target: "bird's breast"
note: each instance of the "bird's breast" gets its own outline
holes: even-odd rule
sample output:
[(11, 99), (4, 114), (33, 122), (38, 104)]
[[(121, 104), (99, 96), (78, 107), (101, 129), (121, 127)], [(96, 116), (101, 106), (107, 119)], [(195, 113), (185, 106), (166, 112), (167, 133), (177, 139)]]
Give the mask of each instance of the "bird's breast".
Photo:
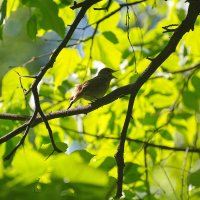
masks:
[(83, 94), (83, 98), (87, 100), (93, 101), (103, 97), (107, 91), (109, 87), (110, 83), (110, 80), (104, 79), (100, 79), (98, 80), (92, 84), (91, 82), (91, 85), (87, 88)]

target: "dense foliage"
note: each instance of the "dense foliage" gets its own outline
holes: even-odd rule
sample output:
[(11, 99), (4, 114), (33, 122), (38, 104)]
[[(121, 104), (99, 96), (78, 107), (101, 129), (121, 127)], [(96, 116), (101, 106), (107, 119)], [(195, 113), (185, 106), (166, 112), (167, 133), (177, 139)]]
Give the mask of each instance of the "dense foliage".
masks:
[[(200, 17), (195, 24), (194, 30), (184, 35), (173, 54), (168, 58), (142, 87), (137, 95), (133, 109), (131, 121), (129, 125), (124, 153), (125, 163), (123, 185), (123, 199), (200, 199), (200, 161), (199, 157), (200, 113), (200, 39)], [(52, 153), (53, 149), (46, 126), (43, 122), (30, 129), (24, 143), (9, 160), (3, 160), (16, 146), (23, 136), (23, 132), (8, 140), (0, 145), (0, 199), (35, 199), (76, 199), (80, 200), (107, 199), (114, 197), (116, 192), (117, 170), (114, 156), (117, 150), (122, 129), (127, 111), (130, 96), (126, 95), (89, 113), (64, 117), (58, 117), (49, 121), (56, 144), (61, 149), (66, 153)], [(53, 66), (46, 73), (38, 87), (41, 108), (45, 114), (67, 109), (73, 86), (96, 75), (99, 70), (105, 66), (119, 71), (114, 74), (119, 78), (112, 81), (109, 92), (135, 81), (142, 73), (157, 54), (163, 50), (178, 25), (183, 21), (186, 16), (189, 2), (174, 0), (150, 0), (127, 6), (127, 2), (133, 4), (134, 0), (108, 1), (103, 0), (88, 9), (85, 16), (79, 24), (66, 47), (59, 53)], [(0, 138), (24, 124), (23, 120), (2, 118), (5, 113), (19, 114), (19, 116), (32, 116), (35, 106), (32, 93), (25, 95), (25, 91), (29, 89), (34, 80), (32, 76), (38, 74), (42, 66), (46, 64), (54, 51), (66, 35), (78, 13), (79, 9), (70, 9), (75, 4), (70, 0), (3, 0), (1, 4), (0, 40), (0, 76), (1, 80), (0, 125)], [(86, 100), (81, 100), (74, 104), (73, 108), (89, 104)], [(93, 9), (106, 7), (106, 9)]]

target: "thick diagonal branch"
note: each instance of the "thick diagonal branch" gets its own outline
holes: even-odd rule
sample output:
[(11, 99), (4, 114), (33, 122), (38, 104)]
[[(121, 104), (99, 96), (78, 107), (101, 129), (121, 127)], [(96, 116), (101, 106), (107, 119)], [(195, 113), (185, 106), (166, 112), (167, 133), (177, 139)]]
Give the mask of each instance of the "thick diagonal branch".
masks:
[(121, 134), (120, 142), (118, 148), (116, 155), (116, 159), (118, 170), (118, 176), (117, 187), (116, 198), (120, 198), (122, 195), (123, 176), (124, 162), (124, 147), (126, 139), (127, 133), (128, 128), (132, 113), (135, 98), (137, 93), (143, 85), (157, 69), (175, 50), (179, 42), (185, 33), (189, 32), (189, 31), (194, 29), (194, 25), (197, 18), (200, 12), (200, 0), (189, 0), (190, 6), (189, 4), (188, 12), (186, 17), (180, 25), (175, 31), (168, 43), (167, 45), (160, 53), (156, 58), (152, 59), (152, 61), (150, 64), (142, 74), (131, 87), (131, 94), (130, 98), (127, 112), (123, 128)]
[[(47, 119), (44, 114), (41, 108), (39, 100), (39, 95), (37, 89), (38, 85), (42, 79), (49, 68), (53, 67), (53, 65), (57, 57), (63, 48), (65, 48), (72, 35), (80, 22), (84, 16), (87, 10), (93, 5), (102, 0), (92, 0), (90, 1), (84, 1), (81, 5), (81, 9), (78, 14), (70, 28), (67, 34), (61, 43), (54, 52), (51, 57), (49, 61), (45, 66), (41, 68), (40, 72), (35, 76), (35, 80), (29, 90), (25, 92), (26, 95), (31, 92), (33, 93), (34, 100), (35, 106), (35, 112), (33, 113), (39, 113), (41, 117), (44, 122), (49, 133), (50, 139), (53, 146), (54, 150), (59, 151), (60, 151), (56, 145), (54, 141), (52, 131)], [(29, 123), (28, 123), (24, 126), (25, 130), (26, 130), (23, 138), (22, 139), (11, 153), (10, 155), (15, 152), (20, 145), (23, 144), (27, 134), (28, 134), (29, 129), (36, 117), (36, 115), (33, 115)]]

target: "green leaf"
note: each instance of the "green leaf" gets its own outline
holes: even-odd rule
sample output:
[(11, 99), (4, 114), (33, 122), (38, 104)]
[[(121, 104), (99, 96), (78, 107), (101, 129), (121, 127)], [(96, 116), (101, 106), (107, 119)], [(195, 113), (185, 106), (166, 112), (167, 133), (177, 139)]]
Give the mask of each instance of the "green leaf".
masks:
[(4, 39), (3, 38), (3, 23), (6, 16), (7, 4), (7, 0), (3, 0), (2, 5), (1, 3), (0, 14), (0, 40)]
[(78, 183), (91, 184), (95, 186), (106, 186), (108, 182), (108, 178), (105, 172), (102, 171), (98, 169), (96, 169), (87, 165), (86, 164), (78, 152), (75, 152), (69, 155), (63, 154), (59, 154), (54, 157), (51, 162), (52, 172), (54, 176), (58, 178), (62, 178), (65, 177), (65, 179), (72, 183)]
[(154, 114), (148, 113), (147, 112), (144, 118), (141, 119), (143, 120), (141, 120), (143, 125), (155, 125), (157, 121), (158, 118), (159, 117)]
[[(102, 62), (108, 67), (116, 68), (119, 66), (121, 57), (121, 51), (115, 47), (115, 45), (109, 41), (103, 36), (101, 35), (97, 35), (95, 38), (93, 46), (93, 52), (92, 56), (94, 60), (95, 59), (98, 60)], [(84, 45), (85, 49), (85, 50), (88, 54), (90, 51), (90, 45)], [(114, 55), (116, 56), (113, 56)]]
[(181, 8), (179, 9), (177, 9), (177, 14), (180, 21), (181, 19), (181, 21), (185, 18), (186, 14), (186, 13), (185, 9)]
[(156, 162), (157, 155), (157, 151), (152, 147), (149, 147), (147, 150), (147, 151), (154, 163)]
[(192, 173), (188, 176), (188, 185), (192, 184), (193, 186), (200, 187), (200, 183), (199, 178), (200, 180), (200, 170), (198, 170)]
[(89, 163), (91, 159), (92, 158), (95, 156), (85, 150), (78, 150), (73, 153), (77, 152), (76, 153), (78, 152), (82, 158), (83, 158), (86, 163)]
[(98, 186), (91, 184), (76, 183), (74, 184), (70, 184), (72, 187), (73, 194), (73, 198), (69, 196), (69, 197), (64, 199), (75, 200), (96, 200), (94, 199), (100, 200), (107, 199), (106, 197), (108, 192), (108, 188), (109, 189), (111, 188), (107, 186), (107, 187)]
[(140, 171), (139, 173), (139, 165), (129, 162), (130, 163), (125, 163), (124, 174), (124, 183), (131, 183), (136, 182), (140, 180), (140, 176), (142, 175)]
[(55, 143), (58, 148), (63, 152), (65, 152), (67, 150), (68, 146), (66, 143), (62, 142), (57, 142)]
[(34, 11), (34, 15), (37, 17), (37, 21), (40, 26), (40, 28), (47, 30), (53, 29), (55, 31), (62, 37), (64, 36), (65, 32), (65, 26), (63, 21), (58, 15), (58, 9), (57, 5), (54, 1), (50, 0), (33, 0), (35, 1), (29, 0), (23, 0), (23, 3), (31, 7), (35, 7), (38, 8)]
[(109, 31), (104, 31), (106, 32), (103, 32), (104, 37), (114, 44), (120, 43), (119, 42), (116, 36), (113, 32)]
[(191, 91), (187, 90), (188, 91), (184, 91), (183, 94), (183, 102), (187, 108), (188, 107), (190, 109), (194, 110), (198, 110), (199, 108), (198, 98), (197, 97), (195, 93)]
[(59, 0), (62, 7), (63, 5), (63, 7), (69, 5), (74, 1), (72, 0)]
[(40, 89), (40, 95), (47, 98), (48, 99), (54, 99), (54, 88), (49, 84), (50, 85), (46, 84), (43, 84)]
[(3, 0), (2, 4), (1, 5), (0, 11), (1, 15), (0, 18), (1, 16), (0, 22), (0, 26), (2, 24), (6, 16), (7, 2), (7, 0)]
[[(17, 142), (11, 141), (13, 140), (11, 140), (7, 142), (5, 148), (6, 146), (4, 156), (2, 157), (6, 157), (9, 153), (10, 154), (11, 151), (15, 148), (17, 143), (18, 142), (19, 142), (20, 138), (19, 137), (16, 139), (15, 137), (15, 141), (17, 141)], [(7, 160), (3, 163), (4, 165), (4, 167), (10, 166), (13, 160), (14, 156), (15, 155), (11, 156), (9, 160)], [(17, 140), (18, 139), (18, 141)]]
[(200, 78), (197, 76), (193, 76), (191, 80), (191, 82), (195, 90), (195, 92), (200, 99), (200, 88), (199, 90), (200, 82)]
[(2, 36), (3, 32), (3, 27), (4, 26), (0, 25), (0, 40), (4, 39), (3, 38), (3, 34)]
[[(32, 151), (27, 148), (20, 147), (17, 151), (14, 157), (12, 164), (12, 168), (10, 174), (11, 177), (13, 177), (12, 184), (18, 184), (27, 185), (36, 181), (38, 178), (39, 177), (45, 173), (45, 170), (47, 166), (47, 164), (43, 156), (37, 152)], [(23, 163), (22, 161), (23, 158)]]
[(22, 4), (28, 5), (30, 2), (30, 0), (20, 0)]
[(186, 125), (183, 124), (183, 125), (178, 122), (172, 120), (171, 125), (174, 125), (172, 126), (176, 127), (176, 129), (182, 132), (184, 132), (188, 130), (186, 126)]
[(167, 131), (166, 130), (162, 130), (160, 133), (161, 137), (165, 139), (170, 141), (174, 139), (173, 138), (171, 134)]
[(174, 118), (181, 119), (187, 119), (191, 117), (193, 115), (190, 113), (184, 112), (182, 113), (177, 113), (174, 117)]
[[(54, 151), (53, 147), (51, 143), (47, 144), (43, 144), (39, 150), (39, 152), (43, 154), (45, 156), (49, 156)], [(65, 152), (68, 146), (66, 143), (61, 142), (57, 142), (55, 143), (58, 148), (62, 151)]]
[(101, 169), (105, 171), (109, 171), (110, 170), (116, 165), (116, 162), (114, 158), (112, 157), (106, 157), (104, 161), (103, 161), (99, 167)]
[(128, 58), (129, 55), (133, 53), (128, 49), (126, 49), (123, 51), (122, 58), (124, 59)]
[(37, 19), (35, 15), (32, 15), (28, 21), (27, 22), (27, 32), (29, 36), (31, 39), (35, 39), (36, 38), (37, 30)]
[(36, 6), (38, 7), (42, 16), (40, 23), (43, 28), (47, 30), (52, 29), (56, 31), (61, 37), (63, 37), (65, 33), (65, 26), (63, 21), (58, 15), (58, 10), (57, 6), (55, 2), (51, 0), (39, 0), (35, 1), (37, 2)]

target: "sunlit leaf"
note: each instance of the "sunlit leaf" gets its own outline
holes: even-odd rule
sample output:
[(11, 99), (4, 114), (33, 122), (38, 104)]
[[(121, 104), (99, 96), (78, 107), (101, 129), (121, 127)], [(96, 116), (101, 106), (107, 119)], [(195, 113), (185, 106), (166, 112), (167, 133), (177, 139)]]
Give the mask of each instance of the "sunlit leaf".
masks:
[[(3, 142), (0, 146), (0, 199), (41, 200), (45, 199), (94, 200), (113, 199), (116, 194), (118, 171), (115, 155), (120, 146), (124, 146), (123, 158), (126, 166), (123, 171), (123, 189), (122, 194), (124, 199), (198, 199), (199, 158), (198, 153), (191, 152), (193, 147), (198, 150), (200, 143), (198, 136), (200, 120), (200, 72), (198, 68), (190, 68), (199, 63), (199, 31), (200, 19), (195, 20), (194, 31), (190, 31), (182, 37), (175, 51), (168, 57), (163, 50), (171, 39), (176, 43), (175, 38), (179, 30), (162, 32), (167, 28), (177, 28), (181, 23), (187, 12), (194, 2), (174, 1), (160, 1), (152, 0), (143, 2), (120, 0), (122, 1), (100, 1), (87, 10), (77, 27), (78, 18), (86, 7), (81, 7), (73, 10), (69, 6), (78, 5), (88, 5), (81, 1), (74, 2), (70, 0), (1, 0), (1, 35), (3, 39), (0, 43), (0, 78), (4, 81), (0, 82), (0, 135)], [(81, 98), (73, 105), (71, 110), (66, 110), (69, 105), (74, 86), (94, 77), (103, 67), (109, 67), (118, 71), (112, 74), (118, 78), (113, 79), (106, 94), (115, 91), (105, 98), (105, 105), (86, 114), (84, 109), (83, 114), (75, 115), (83, 109), (94, 108), (92, 103)], [(7, 162), (2, 159), (13, 150), (23, 137), (24, 131), (19, 128), (30, 122), (21, 120), (15, 114), (33, 116), (37, 95), (31, 92), (37, 89), (38, 93), (40, 106), (45, 115), (55, 117), (48, 121), (51, 128), (56, 146), (61, 149), (62, 154), (54, 151), (48, 131), (44, 122), (37, 124), (41, 113), (37, 106), (37, 121), (33, 120), (24, 143)], [(66, 33), (70, 34), (70, 41), (63, 49), (60, 45)], [(41, 79), (37, 87), (31, 86), (38, 74)], [(119, 94), (124, 88), (126, 94), (115, 99), (112, 95)], [(147, 80), (143, 79), (144, 71), (153, 76)], [(163, 63), (156, 58), (159, 54), (167, 59)], [(51, 58), (56, 60), (49, 65), (47, 72), (45, 66)], [(57, 57), (53, 55), (57, 47), (62, 48)], [(137, 93), (132, 107), (130, 95)], [(126, 134), (125, 144), (119, 139)], [(105, 7), (107, 3), (111, 3), (108, 9), (98, 9)], [(24, 95), (27, 89), (31, 89), (29, 95)], [(160, 66), (152, 65), (157, 60)], [(138, 92), (134, 83), (141, 88)], [(158, 67), (154, 74), (151, 70)], [(185, 151), (176, 151), (180, 147)], [(75, 33), (70, 32), (75, 28)], [(187, 14), (188, 18), (193, 15)]]
[(57, 177), (65, 177), (66, 181), (69, 182), (74, 182), (92, 184), (98, 186), (104, 186), (106, 185), (108, 180), (106, 175), (103, 171), (87, 166), (78, 154), (79, 153), (73, 153), (69, 156), (65, 155), (57, 155), (52, 161), (53, 174)]

